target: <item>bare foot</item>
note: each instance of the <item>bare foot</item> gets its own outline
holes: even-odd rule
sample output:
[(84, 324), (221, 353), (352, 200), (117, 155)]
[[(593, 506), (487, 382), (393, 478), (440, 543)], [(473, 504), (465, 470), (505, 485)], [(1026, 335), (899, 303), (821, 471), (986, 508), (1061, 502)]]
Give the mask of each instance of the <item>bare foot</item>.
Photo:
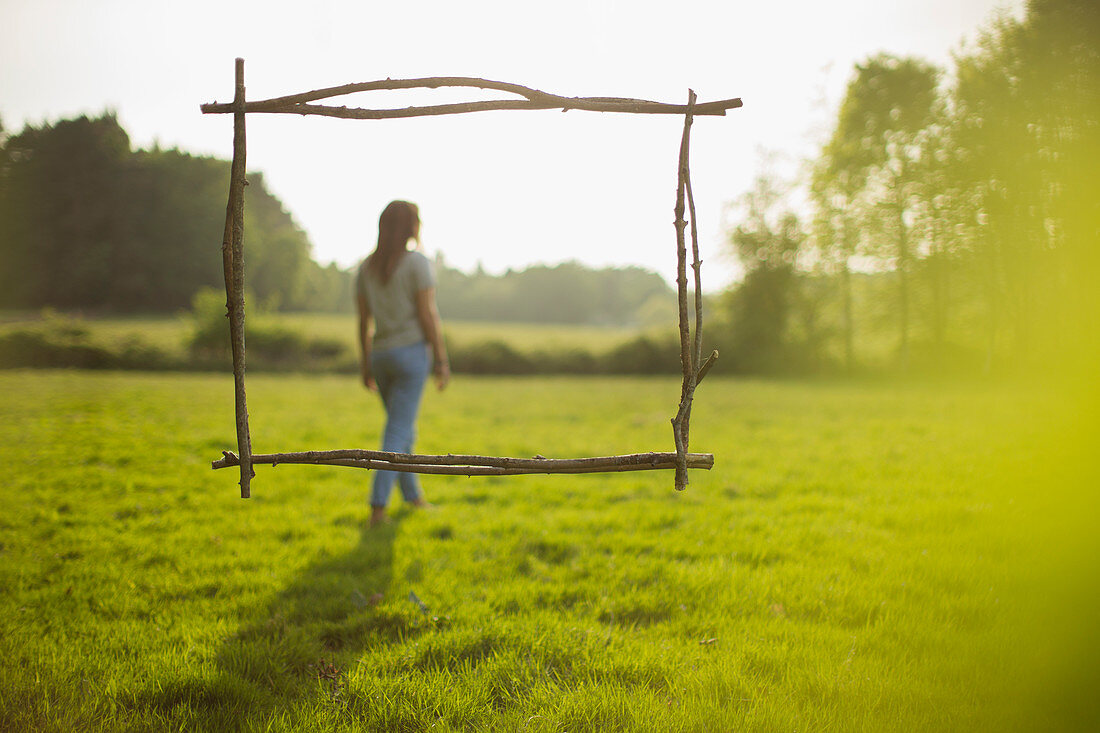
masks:
[(375, 527), (389, 522), (389, 519), (386, 514), (384, 507), (372, 507), (372, 510), (370, 520), (370, 527)]

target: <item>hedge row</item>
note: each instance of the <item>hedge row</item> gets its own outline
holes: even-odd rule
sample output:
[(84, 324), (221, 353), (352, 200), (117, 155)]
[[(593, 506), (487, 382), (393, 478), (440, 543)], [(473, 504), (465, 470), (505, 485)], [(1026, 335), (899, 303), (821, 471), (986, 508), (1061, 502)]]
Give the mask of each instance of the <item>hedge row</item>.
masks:
[[(134, 337), (114, 345), (93, 340), (90, 331), (79, 324), (53, 319), (28, 327), (13, 329), (0, 334), (0, 368), (61, 368), (206, 371), (228, 371), (232, 365), (223, 319), (218, 330), (197, 327), (184, 354), (171, 353)], [(678, 344), (673, 340), (640, 336), (605, 353), (595, 354), (583, 349), (521, 351), (498, 339), (450, 346), (451, 367), (455, 373), (495, 375), (562, 374), (679, 374)], [(358, 373), (358, 358), (343, 342), (310, 336), (284, 326), (249, 327), (246, 335), (248, 371), (280, 371)]]

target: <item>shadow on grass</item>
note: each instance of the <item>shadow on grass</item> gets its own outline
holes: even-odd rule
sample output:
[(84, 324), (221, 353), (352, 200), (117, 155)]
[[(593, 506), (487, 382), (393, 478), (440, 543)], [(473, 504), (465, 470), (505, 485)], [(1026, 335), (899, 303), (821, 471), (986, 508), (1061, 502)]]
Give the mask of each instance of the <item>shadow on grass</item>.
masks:
[(150, 686), (139, 696), (138, 707), (152, 708), (170, 720), (200, 723), (222, 730), (236, 730), (258, 715), (264, 718), (297, 704), (322, 699), (333, 692), (338, 675), (371, 651), (418, 634), (424, 627), (411, 603), (390, 603), (389, 591), (393, 572), (393, 548), (400, 522), (363, 530), (358, 545), (344, 556), (320, 558), (264, 609), (251, 613), (238, 633), (223, 642), (211, 664), (200, 666), (192, 677)]

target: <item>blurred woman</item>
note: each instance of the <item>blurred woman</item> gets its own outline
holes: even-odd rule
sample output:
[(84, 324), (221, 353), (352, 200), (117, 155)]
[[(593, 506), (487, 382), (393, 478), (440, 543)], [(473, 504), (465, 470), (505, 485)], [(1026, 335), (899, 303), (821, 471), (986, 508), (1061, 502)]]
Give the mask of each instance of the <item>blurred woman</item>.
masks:
[[(418, 250), (420, 222), (417, 205), (404, 201), (392, 201), (380, 215), (377, 248), (360, 266), (357, 277), (357, 294), (362, 381), (366, 388), (380, 394), (387, 416), (381, 450), (411, 454), (415, 437), (416, 421), (424, 385), (431, 370), (441, 391), (450, 379), (450, 370), (435, 298), (435, 279), (430, 260)], [(396, 480), (406, 502), (419, 507), (427, 506), (417, 474), (407, 472), (375, 471), (371, 496), (372, 526), (386, 520), (385, 508)], [(418, 249), (408, 250), (410, 240)]]

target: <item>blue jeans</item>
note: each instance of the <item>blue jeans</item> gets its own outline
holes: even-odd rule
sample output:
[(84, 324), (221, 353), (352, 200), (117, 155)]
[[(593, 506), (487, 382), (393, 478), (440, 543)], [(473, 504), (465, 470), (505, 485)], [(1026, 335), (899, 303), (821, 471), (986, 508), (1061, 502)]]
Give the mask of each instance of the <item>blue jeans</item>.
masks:
[[(422, 341), (409, 345), (371, 353), (371, 368), (387, 413), (387, 418), (381, 450), (400, 453), (411, 453), (415, 437), (415, 425), (421, 397), (430, 369), (429, 357), (426, 343)], [(405, 501), (414, 502), (423, 496), (416, 473), (388, 471), (375, 471), (370, 503), (374, 507), (384, 507), (387, 503), (396, 479)]]

